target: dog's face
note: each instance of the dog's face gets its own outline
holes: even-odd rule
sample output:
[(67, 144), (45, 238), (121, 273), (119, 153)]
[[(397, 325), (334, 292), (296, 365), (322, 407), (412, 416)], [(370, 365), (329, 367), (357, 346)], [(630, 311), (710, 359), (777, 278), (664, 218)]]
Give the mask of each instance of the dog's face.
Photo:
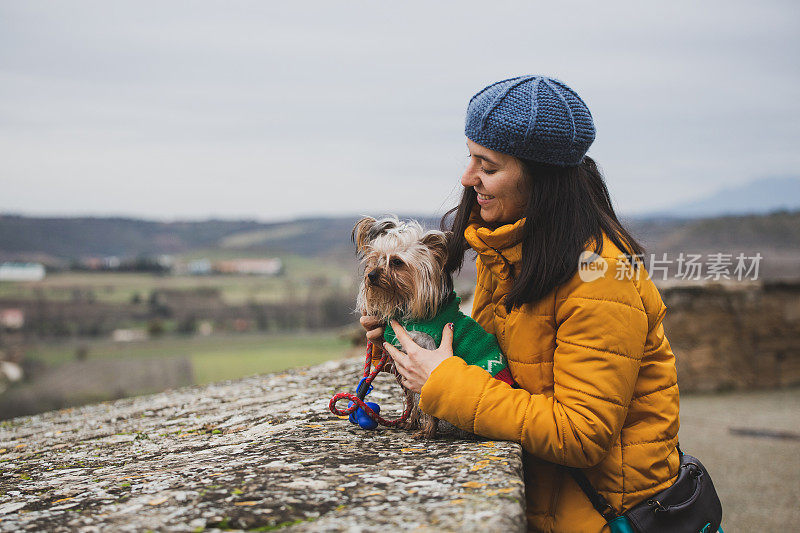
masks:
[(365, 270), (358, 296), (358, 310), (372, 316), (378, 316), (384, 319), (394, 316), (407, 320), (419, 320), (432, 317), (438, 312), (442, 302), (452, 291), (452, 278), (443, 268), (446, 261), (448, 234), (438, 231), (425, 231), (417, 221), (400, 221), (395, 217), (389, 217), (378, 220), (365, 216), (354, 226), (352, 237)]

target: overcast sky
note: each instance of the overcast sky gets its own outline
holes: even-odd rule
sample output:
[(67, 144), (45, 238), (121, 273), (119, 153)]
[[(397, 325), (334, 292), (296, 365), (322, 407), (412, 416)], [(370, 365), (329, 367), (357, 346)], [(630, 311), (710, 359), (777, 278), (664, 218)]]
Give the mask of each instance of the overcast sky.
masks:
[(0, 3), (0, 212), (36, 215), (122, 215), (167, 220), (215, 217), (272, 220), (319, 214), (441, 213), (456, 202), (467, 154), (463, 134), (464, 113), (470, 96), (490, 82), (528, 72), (561, 78), (584, 98), (593, 114), (598, 134), (589, 154), (602, 166), (618, 211), (639, 215), (755, 178), (798, 173), (800, 132), (800, 5), (797, 1), (519, 2), (186, 1), (57, 1), (7, 0)]

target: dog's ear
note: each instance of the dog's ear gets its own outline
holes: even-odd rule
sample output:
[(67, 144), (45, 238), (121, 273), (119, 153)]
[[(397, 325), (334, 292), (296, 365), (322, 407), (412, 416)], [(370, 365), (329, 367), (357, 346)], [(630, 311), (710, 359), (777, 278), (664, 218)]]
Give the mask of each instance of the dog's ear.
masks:
[(435, 257), (440, 265), (444, 265), (446, 261), (448, 252), (448, 242), (451, 237), (452, 239), (452, 232), (444, 232), (433, 230), (426, 233), (421, 240), (424, 245), (433, 251)]
[(370, 240), (369, 235), (370, 231), (374, 226), (377, 221), (373, 218), (367, 216), (360, 219), (355, 225), (352, 231), (351, 238), (352, 241), (355, 245), (358, 252), (361, 252), (363, 248)]
[(395, 217), (388, 217), (377, 220), (371, 217), (364, 217), (356, 223), (351, 236), (353, 242), (356, 246), (358, 252), (361, 253), (364, 247), (376, 238), (391, 229), (398, 227), (400, 221)]

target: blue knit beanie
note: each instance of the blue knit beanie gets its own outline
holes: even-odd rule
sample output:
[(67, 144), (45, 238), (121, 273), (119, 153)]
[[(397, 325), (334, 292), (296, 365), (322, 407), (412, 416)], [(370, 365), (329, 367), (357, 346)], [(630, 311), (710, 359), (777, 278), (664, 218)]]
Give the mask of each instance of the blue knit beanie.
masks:
[(595, 129), (592, 117), (585, 103), (574, 91), (561, 81), (549, 77), (528, 75), (503, 80), (487, 86), (472, 97), (468, 106), (465, 129), (466, 136), (475, 143), (499, 152), (530, 160), (564, 166), (572, 166), (580, 163), (595, 138)]

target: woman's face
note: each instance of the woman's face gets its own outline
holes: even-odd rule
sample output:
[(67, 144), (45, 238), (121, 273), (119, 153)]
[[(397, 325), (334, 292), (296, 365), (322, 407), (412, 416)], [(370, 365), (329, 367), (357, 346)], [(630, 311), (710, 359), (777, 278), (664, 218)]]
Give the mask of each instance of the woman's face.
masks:
[(487, 223), (496, 224), (512, 223), (522, 218), (529, 193), (529, 188), (524, 176), (521, 162), (515, 157), (488, 149), (467, 139), (467, 145), (469, 152), (469, 161), (461, 180), (462, 186), (476, 189), (481, 218)]

